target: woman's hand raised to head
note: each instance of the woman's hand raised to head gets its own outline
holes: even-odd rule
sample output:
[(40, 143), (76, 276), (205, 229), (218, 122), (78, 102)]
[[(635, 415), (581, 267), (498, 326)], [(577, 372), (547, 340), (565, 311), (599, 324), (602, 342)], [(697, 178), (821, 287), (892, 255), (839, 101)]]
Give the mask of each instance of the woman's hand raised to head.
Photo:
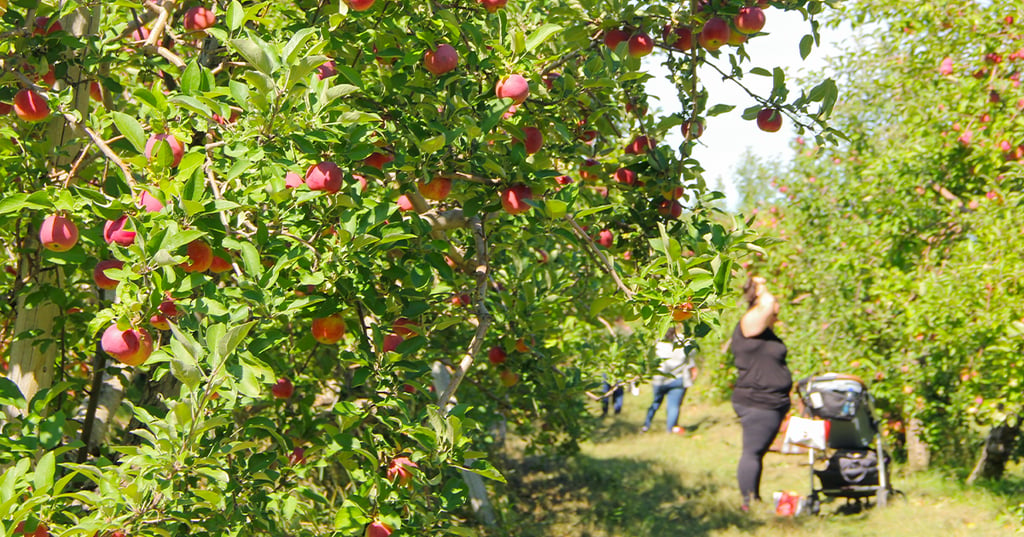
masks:
[(744, 314), (740, 321), (741, 332), (746, 337), (756, 337), (773, 325), (777, 317), (779, 306), (777, 300), (768, 290), (764, 278), (757, 277), (753, 279), (755, 286), (755, 303)]

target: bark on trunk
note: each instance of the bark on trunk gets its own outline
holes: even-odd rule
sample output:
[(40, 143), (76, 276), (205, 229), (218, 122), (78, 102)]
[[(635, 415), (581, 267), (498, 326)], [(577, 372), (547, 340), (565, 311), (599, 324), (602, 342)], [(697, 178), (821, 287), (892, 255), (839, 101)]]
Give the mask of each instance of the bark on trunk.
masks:
[(911, 471), (919, 471), (927, 469), (930, 463), (930, 456), (929, 447), (923, 438), (923, 425), (919, 418), (910, 418), (906, 425), (906, 440), (908, 459), (908, 469)]
[(967, 480), (967, 484), (972, 484), (981, 479), (1000, 479), (1003, 475), (1020, 433), (1021, 425), (1020, 419), (1016, 416), (1010, 416), (1007, 420), (992, 428), (988, 434), (979, 459)]

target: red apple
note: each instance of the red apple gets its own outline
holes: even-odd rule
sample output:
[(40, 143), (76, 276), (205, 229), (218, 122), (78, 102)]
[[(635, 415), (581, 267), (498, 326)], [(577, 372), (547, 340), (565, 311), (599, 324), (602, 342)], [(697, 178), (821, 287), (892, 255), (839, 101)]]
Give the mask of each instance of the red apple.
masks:
[(611, 248), (614, 242), (614, 235), (612, 231), (606, 229), (599, 232), (598, 237), (596, 241), (599, 245), (605, 248)]
[(746, 42), (748, 38), (747, 34), (744, 34), (732, 28), (727, 44), (734, 46), (739, 46)]
[(407, 195), (403, 194), (398, 197), (397, 201), (397, 205), (400, 211), (406, 212), (407, 211), (413, 211), (415, 208), (412, 202)]
[(397, 352), (397, 348), (405, 339), (401, 336), (393, 333), (391, 333), (384, 336), (381, 346), (381, 351), (385, 353), (390, 352)]
[(451, 45), (445, 44), (440, 44), (433, 50), (427, 50), (424, 54), (423, 63), (425, 68), (435, 76), (439, 76), (455, 69), (458, 64), (458, 53)]
[(51, 19), (48, 17), (40, 16), (35, 18), (33, 32), (33, 36), (45, 35), (49, 35), (55, 32), (62, 30), (62, 26), (58, 18)]
[(51, 251), (58, 252), (64, 252), (70, 250), (77, 242), (79, 237), (79, 233), (76, 226), (72, 221), (65, 217), (60, 215), (50, 215), (44, 219), (40, 228), (39, 239), (43, 247)]
[(305, 449), (301, 447), (294, 447), (289, 457), (289, 463), (294, 466), (304, 463), (306, 460), (304, 455)]
[(740, 8), (739, 12), (735, 17), (733, 22), (737, 30), (745, 34), (751, 34), (759, 32), (765, 26), (765, 15), (762, 9), (755, 6), (745, 7)]
[(201, 31), (214, 25), (216, 21), (216, 17), (213, 12), (201, 6), (196, 6), (189, 9), (184, 16), (183, 21), (184, 28), (189, 31)]
[(382, 170), (385, 165), (393, 161), (394, 161), (394, 156), (389, 153), (374, 152), (363, 160), (363, 164), (381, 170)]
[(506, 360), (507, 356), (506, 352), (499, 346), (494, 346), (489, 350), (488, 355), (488, 359), (492, 364), (497, 365), (503, 364)]
[(580, 168), (580, 177), (584, 180), (594, 180), (598, 179), (597, 173), (600, 171), (598, 167), (600, 163), (596, 160), (591, 158), (586, 158), (583, 162)]
[(533, 196), (532, 191), (526, 184), (518, 183), (506, 189), (501, 193), (500, 198), (501, 204), (504, 210), (512, 215), (518, 215), (529, 211), (531, 206), (526, 203), (526, 200), (532, 200)]
[(500, 380), (503, 386), (507, 387), (511, 387), (515, 385), (519, 382), (519, 375), (511, 371), (507, 370), (503, 370), (499, 372)]
[(700, 34), (699, 39), (701, 46), (710, 51), (717, 50), (729, 41), (730, 32), (729, 23), (720, 17), (711, 17), (704, 25)]
[(104, 240), (109, 244), (115, 243), (122, 246), (130, 246), (135, 241), (136, 232), (124, 229), (127, 222), (127, 216), (121, 216), (120, 218), (111, 221), (107, 221), (103, 229)]
[(97, 81), (91, 81), (90, 84), (90, 97), (95, 101), (99, 103), (103, 103), (103, 92), (102, 87)]
[(433, 178), (430, 182), (426, 183), (421, 181), (417, 182), (417, 187), (422, 196), (425, 198), (437, 201), (441, 201), (447, 198), (452, 188), (452, 182), (450, 178), (438, 176)]
[(543, 135), (539, 128), (533, 127), (523, 127), (522, 129), (525, 141), (522, 142), (525, 148), (526, 154), (533, 154), (540, 150), (543, 144)]
[(360, 192), (365, 192), (368, 185), (366, 177), (360, 174), (352, 174), (352, 179), (357, 182), (360, 186)]
[(135, 42), (139, 43), (143, 42), (147, 40), (150, 34), (150, 31), (147, 27), (143, 26), (132, 31), (129, 37)]
[(307, 185), (311, 190), (335, 193), (339, 191), (342, 185), (343, 177), (343, 173), (339, 166), (333, 162), (329, 161), (325, 161), (312, 166), (307, 171), (305, 181)]
[(274, 397), (280, 399), (287, 399), (291, 398), (294, 392), (294, 386), (290, 380), (286, 378), (280, 378), (271, 388), (271, 392)]
[(782, 127), (782, 114), (780, 110), (767, 107), (758, 112), (756, 120), (757, 126), (762, 130), (766, 132), (777, 132)]
[(232, 262), (229, 255), (225, 252), (221, 251), (222, 252), (215, 253), (211, 259), (209, 270), (214, 273), (222, 273), (233, 270)]
[(137, 366), (143, 364), (153, 351), (153, 339), (146, 330), (133, 328), (126, 330), (120, 330), (116, 324), (112, 324), (104, 332), (101, 337), (101, 349), (120, 362), (130, 366)]
[(529, 84), (524, 77), (518, 74), (507, 75), (496, 84), (495, 93), (498, 98), (510, 98), (517, 104), (523, 103), (529, 95)]
[(605, 32), (604, 37), (604, 42), (607, 47), (613, 50), (615, 50), (619, 44), (630, 39), (630, 34), (621, 28), (614, 28)]
[(160, 146), (157, 144), (167, 144), (171, 151), (173, 159), (170, 167), (177, 167), (184, 153), (184, 148), (180, 141), (174, 136), (169, 134), (153, 134), (148, 140), (144, 151), (146, 158), (152, 160), (154, 153), (158, 153)]
[(303, 178), (299, 174), (290, 171), (286, 173), (285, 180), (285, 184), (286, 188), (296, 188), (304, 184)]
[[(521, 353), (526, 353), (530, 351), (530, 349), (523, 338), (518, 338), (515, 345), (515, 350)], [(532, 337), (531, 339), (531, 345), (532, 343)]]
[(674, 219), (680, 217), (682, 212), (682, 206), (677, 200), (671, 199), (673, 200), (661, 200), (658, 204), (657, 210), (660, 215)]
[(483, 6), (488, 12), (493, 13), (500, 9), (504, 8), (506, 5), (508, 0), (480, 0), (480, 2)]
[(374, 521), (367, 526), (364, 532), (364, 537), (389, 537), (393, 531), (391, 527), (379, 521)]
[(119, 260), (102, 260), (96, 263), (93, 273), (93, 278), (95, 283), (98, 288), (106, 290), (112, 290), (116, 288), (118, 284), (118, 280), (113, 279), (105, 274), (105, 270), (113, 268), (118, 269), (123, 268), (124, 263)]
[(13, 110), (13, 106), (11, 104), (0, 102), (0, 116), (3, 116), (8, 114)]
[(654, 47), (654, 42), (647, 33), (641, 31), (632, 35), (629, 40), (628, 47), (628, 52), (630, 56), (637, 58), (645, 56), (651, 53)]
[(654, 141), (643, 135), (639, 135), (623, 149), (626, 154), (639, 154), (644, 153), (654, 148)]
[(404, 339), (407, 339), (415, 336), (420, 333), (421, 329), (418, 323), (409, 319), (404, 317), (400, 317), (393, 322), (392, 327), (393, 332)]
[(395, 482), (402, 486), (408, 485), (412, 478), (412, 474), (411, 469), (418, 468), (417, 464), (406, 457), (396, 457), (388, 464), (387, 475), (388, 480)]
[(24, 121), (35, 122), (44, 119), (50, 115), (50, 109), (46, 100), (33, 90), (25, 88), (19, 91), (15, 96), (13, 100), (13, 108), (17, 116)]
[(630, 186), (637, 185), (637, 173), (634, 171), (627, 168), (620, 168), (615, 172), (614, 177), (615, 181)]
[(26, 531), (24, 522), (20, 522), (14, 529), (13, 535), (22, 535), (32, 537), (50, 537), (47, 525), (42, 522), (38, 523), (34, 531)]
[(336, 65), (333, 60), (329, 60), (322, 64), (317, 67), (317, 76), (319, 80), (323, 80), (331, 77), (337, 75)]
[(161, 212), (165, 205), (157, 198), (144, 189), (139, 195), (138, 202), (146, 211), (152, 213), (157, 212)]
[(185, 272), (192, 273), (204, 272), (210, 268), (213, 256), (212, 248), (202, 240), (198, 239), (189, 243), (186, 248), (186, 253), (188, 260), (180, 265)]
[(684, 25), (673, 28), (669, 25), (665, 25), (663, 32), (663, 37), (666, 43), (678, 50), (687, 51), (693, 49), (695, 44), (693, 32), (690, 26)]
[(375, 0), (344, 0), (351, 10), (359, 12), (369, 10), (373, 5)]
[(704, 121), (700, 119), (696, 120), (691, 120), (686, 122), (681, 125), (681, 129), (683, 136), (692, 139), (700, 138), (704, 131)]
[(311, 329), (314, 339), (321, 344), (333, 344), (338, 342), (343, 338), (346, 329), (343, 317), (339, 314), (333, 314), (326, 317), (315, 318), (312, 322)]

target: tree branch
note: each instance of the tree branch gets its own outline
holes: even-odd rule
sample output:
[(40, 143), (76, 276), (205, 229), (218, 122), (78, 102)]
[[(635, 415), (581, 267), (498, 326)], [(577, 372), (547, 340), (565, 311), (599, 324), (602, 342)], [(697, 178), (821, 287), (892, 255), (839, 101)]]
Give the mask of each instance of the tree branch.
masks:
[(592, 238), (588, 235), (570, 215), (566, 215), (565, 218), (572, 226), (575, 233), (588, 244), (591, 251), (594, 252), (601, 262), (601, 267), (615, 282), (621, 291), (625, 294), (628, 299), (632, 299), (635, 293), (624, 284), (618, 275), (612, 263), (594, 243)]

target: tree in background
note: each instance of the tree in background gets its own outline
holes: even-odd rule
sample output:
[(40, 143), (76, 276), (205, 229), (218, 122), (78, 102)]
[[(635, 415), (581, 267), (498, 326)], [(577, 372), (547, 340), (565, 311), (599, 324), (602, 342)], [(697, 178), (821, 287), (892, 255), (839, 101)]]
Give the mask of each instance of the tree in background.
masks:
[(845, 93), (832, 122), (848, 139), (834, 149), (797, 141), (795, 164), (777, 183), (782, 199), (759, 205), (754, 226), (785, 240), (753, 267), (778, 282), (784, 297), (787, 341), (796, 367), (803, 376), (833, 370), (857, 374), (869, 381), (887, 419), (886, 433), (901, 441), (913, 467), (936, 463), (970, 471), (970, 480), (1000, 477), (1008, 461), (1019, 455), (1024, 314), (1022, 307), (1022, 188), (1024, 184), (1024, 96), (1019, 81), (1024, 65), (1024, 11), (1018, 2), (999, 1), (988, 3), (931, 1), (908, 3), (861, 1), (845, 4), (839, 19), (853, 21), (858, 45), (831, 65)]
[[(462, 534), (472, 474), (502, 479), (486, 459), (490, 425), (505, 419), (536, 448), (570, 449), (586, 430), (585, 392), (610, 365), (619, 374), (646, 374), (645, 359), (605, 326), (618, 317), (656, 332), (679, 320), (689, 336), (704, 336), (717, 324), (736, 263), (760, 240), (742, 223), (721, 223), (707, 201), (721, 197), (704, 186), (699, 163), (686, 157), (705, 116), (735, 105), (714, 105), (696, 77), (698, 63), (713, 62), (739, 82), (748, 73), (774, 77), (772, 94), (752, 97), (745, 115), (771, 129), (783, 116), (816, 129), (822, 142), (835, 135), (824, 126), (837, 94), (831, 80), (791, 99), (783, 72), (745, 64), (745, 47), (756, 46), (757, 13), (800, 9), (811, 22), (801, 48), (810, 51), (825, 1), (652, 3), (636, 6), (617, 1), (521, 3), (486, 0), (414, 4), (367, 0), (272, 2), (0, 2), (0, 189), (0, 240), (5, 253), (4, 366), (0, 402), (7, 407), (0, 459), (0, 525), (39, 533), (161, 535), (315, 535)], [(686, 112), (661, 118), (646, 113), (640, 57), (662, 47)], [(679, 149), (658, 144), (675, 127), (687, 136)]]

